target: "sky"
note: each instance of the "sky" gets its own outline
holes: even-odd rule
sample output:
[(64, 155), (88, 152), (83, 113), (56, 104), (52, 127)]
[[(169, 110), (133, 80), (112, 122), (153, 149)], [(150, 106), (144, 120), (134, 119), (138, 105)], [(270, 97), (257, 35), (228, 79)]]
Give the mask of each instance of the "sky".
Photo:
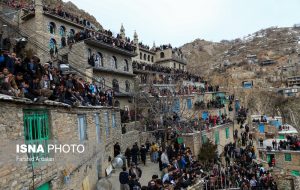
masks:
[(281, 27), (290, 26), (300, 23), (300, 0), (70, 0), (80, 8), (93, 15), (105, 29), (110, 29), (113, 33), (118, 33), (123, 22), (126, 35), (132, 39), (135, 30), (139, 37), (139, 41), (152, 47), (153, 42), (158, 45), (171, 43), (173, 47), (181, 46), (186, 43), (191, 42), (198, 38), (217, 42), (224, 39), (229, 40), (240, 38), (264, 28), (275, 26)]

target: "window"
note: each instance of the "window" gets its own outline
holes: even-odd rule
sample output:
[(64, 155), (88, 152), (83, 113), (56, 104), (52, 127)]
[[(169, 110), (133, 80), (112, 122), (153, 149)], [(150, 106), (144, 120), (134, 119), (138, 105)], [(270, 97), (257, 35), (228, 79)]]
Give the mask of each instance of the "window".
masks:
[(70, 29), (70, 33), (69, 31), (70, 36), (75, 36), (75, 30), (74, 29)]
[(99, 51), (96, 55), (95, 60), (95, 67), (103, 67), (103, 57), (101, 53)]
[(78, 115), (78, 126), (79, 136), (79, 140), (82, 142), (88, 139), (87, 136), (87, 128), (86, 115)]
[(112, 128), (116, 128), (117, 127), (116, 120), (116, 115), (114, 111), (112, 114)]
[(220, 141), (219, 136), (219, 131), (215, 131), (215, 135), (214, 133), (215, 139), (215, 144), (219, 144), (219, 139)]
[(54, 52), (56, 48), (56, 40), (53, 38), (51, 38), (49, 42), (49, 47), (51, 50), (52, 48)]
[(126, 80), (125, 83), (126, 90), (125, 88), (126, 92), (128, 92), (130, 91), (130, 84), (128, 80)]
[(192, 101), (189, 97), (189, 99), (187, 99), (187, 106), (188, 110), (191, 110), (192, 108)]
[(226, 139), (228, 139), (230, 135), (228, 126), (226, 129), (225, 127), (225, 133)]
[(87, 51), (88, 55), (88, 59), (90, 59), (92, 55), (92, 51), (89, 47)]
[(181, 69), (181, 65), (179, 63), (179, 69)]
[(113, 82), (113, 89), (115, 92), (119, 92), (119, 85), (118, 80), (114, 79), (113, 78), (112, 84)]
[(115, 56), (112, 56), (112, 60), (111, 58), (112, 64), (112, 68), (118, 69), (116, 68), (118, 68), (117, 65), (117, 60)]
[[(50, 130), (49, 129), (49, 125), (48, 112), (45, 110), (24, 110), (24, 130), (25, 144), (30, 145), (43, 145), (43, 147), (45, 151), (45, 153), (29, 153), (32, 155), (28, 155), (29, 158), (33, 158), (35, 160), (34, 158), (38, 157), (40, 158), (44, 158), (48, 156), (47, 151), (48, 153), (47, 146), (49, 138), (49, 134)], [(35, 165), (35, 162), (31, 164)]]
[(95, 116), (94, 120), (95, 120), (96, 131), (97, 143), (100, 143), (101, 141), (101, 135), (100, 122), (100, 118), (98, 113), (96, 113)]
[(56, 26), (54, 22), (50, 22), (48, 26), (48, 27), (50, 34), (55, 34)]
[(142, 59), (142, 53), (140, 53), (140, 59)]
[(290, 153), (286, 153), (284, 154), (285, 156), (285, 161), (292, 161), (292, 157)]
[(147, 57), (145, 53), (144, 55), (144, 60), (146, 60), (146, 56)]
[(110, 134), (109, 121), (109, 117), (108, 112), (105, 112), (104, 115), (104, 119), (106, 134), (106, 138), (108, 138)]
[(150, 61), (150, 55), (148, 55), (148, 61)]
[(125, 58), (124, 63), (124, 71), (129, 71), (129, 65), (127, 60)]
[(173, 65), (173, 68), (176, 69), (176, 63), (174, 61)]
[(164, 52), (161, 52), (160, 54), (160, 58), (164, 58), (165, 57)]
[(65, 36), (66, 29), (65, 26), (60, 26), (59, 31), (60, 36)]
[(151, 60), (151, 62), (154, 62), (154, 57), (152, 55)]

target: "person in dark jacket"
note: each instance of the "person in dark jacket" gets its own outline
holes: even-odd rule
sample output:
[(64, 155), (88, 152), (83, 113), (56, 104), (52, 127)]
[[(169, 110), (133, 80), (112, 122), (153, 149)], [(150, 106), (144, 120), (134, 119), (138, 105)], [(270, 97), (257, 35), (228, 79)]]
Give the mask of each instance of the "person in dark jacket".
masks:
[(121, 149), (119, 144), (117, 141), (116, 144), (114, 146), (114, 157), (115, 157), (121, 153)]
[(141, 185), (136, 177), (136, 176), (134, 173), (132, 176), (131, 174), (131, 179), (129, 180), (129, 184), (130, 190), (136, 190), (141, 189)]
[(140, 149), (140, 154), (142, 163), (145, 165), (146, 163), (146, 158), (147, 150), (145, 146), (143, 144)]
[(128, 146), (125, 152), (125, 156), (127, 161), (127, 166), (130, 167), (131, 157), (131, 151), (129, 147)]
[(139, 150), (137, 142), (133, 145), (133, 146), (131, 150), (132, 162), (134, 162), (137, 166), (137, 159)]
[(120, 186), (120, 190), (129, 190), (129, 184), (128, 186), (129, 180), (129, 174), (126, 170), (126, 167), (123, 167), (123, 171), (121, 173), (120, 171), (119, 178)]

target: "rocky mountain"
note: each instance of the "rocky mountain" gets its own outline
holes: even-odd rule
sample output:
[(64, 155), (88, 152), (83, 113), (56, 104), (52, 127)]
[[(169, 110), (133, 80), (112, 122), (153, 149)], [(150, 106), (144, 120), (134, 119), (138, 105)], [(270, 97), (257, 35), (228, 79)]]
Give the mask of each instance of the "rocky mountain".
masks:
[(264, 29), (248, 35), (244, 37), (229, 41), (225, 40), (217, 43), (198, 39), (190, 43), (185, 44), (181, 48), (188, 60), (189, 65), (186, 67), (191, 71), (205, 76), (210, 80), (220, 83), (236, 85), (244, 80), (255, 80), (259, 85), (263, 83), (265, 85), (279, 87), (285, 84), (284, 78), (289, 75), (293, 75), (299, 72), (299, 69), (289, 69), (295, 71), (296, 73), (287, 73), (281, 69), (284, 67), (296, 67), (299, 62), (300, 44), (300, 28), (296, 27), (288, 27), (282, 28), (273, 27)]

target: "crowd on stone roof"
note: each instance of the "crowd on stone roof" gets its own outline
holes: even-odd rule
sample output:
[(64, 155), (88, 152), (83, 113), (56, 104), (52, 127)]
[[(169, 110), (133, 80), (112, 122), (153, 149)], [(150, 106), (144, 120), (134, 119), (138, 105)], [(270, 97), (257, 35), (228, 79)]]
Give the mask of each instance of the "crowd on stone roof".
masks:
[(33, 1), (32, 3), (25, 2), (14, 0), (2, 0), (1, 3), (3, 3), (8, 6), (16, 9), (25, 9), (29, 10), (34, 11), (34, 5)]
[(140, 41), (138, 45), (140, 45), (138, 46), (144, 49), (150, 50), (150, 47), (149, 46), (144, 44), (141, 42)]
[(55, 8), (51, 8), (51, 6), (49, 5), (43, 5), (43, 11), (46, 12), (47, 12), (71, 21), (72, 22), (76, 23), (83, 26), (94, 30), (96, 29), (93, 24), (89, 21), (81, 17), (71, 13), (63, 10), (61, 6), (59, 6)]
[(114, 99), (114, 92), (111, 88), (106, 89), (102, 84), (95, 82), (90, 82), (75, 74), (63, 74), (51, 63), (46, 63), (42, 65), (39, 58), (37, 56), (29, 57), (22, 59), (16, 56), (16, 54), (5, 51), (0, 53), (0, 93), (3, 94), (16, 97), (22, 97), (27, 98), (35, 102), (42, 102), (46, 100), (50, 100), (64, 103), (73, 106), (77, 106), (81, 105), (86, 106), (118, 106), (119, 102)]
[(133, 51), (133, 45), (128, 39), (128, 38), (124, 40), (119, 37), (121, 36), (115, 37), (113, 37), (112, 32), (111, 34), (110, 30), (105, 30), (101, 32), (92, 31), (90, 30), (85, 29), (73, 34), (70, 33), (67, 37), (67, 39), (64, 37), (61, 38), (61, 43), (63, 48), (64, 47), (68, 45), (71, 48), (73, 44), (87, 39), (92, 39), (96, 40), (100, 42), (103, 42), (112, 46), (124, 49), (128, 51)]
[[(286, 150), (299, 151), (300, 149), (300, 140), (298, 136), (296, 135), (291, 135), (287, 134), (286, 137), (286, 139), (275, 140), (274, 138), (272, 141), (272, 146), (266, 146), (267, 150), (272, 150), (270, 149), (277, 150)], [(261, 138), (260, 140), (260, 144), (262, 144), (261, 142)]]
[(178, 80), (180, 79), (197, 82), (204, 82), (202, 77), (189, 73), (189, 72), (178, 69), (171, 68), (165, 67), (159, 65), (153, 64), (152, 65), (144, 63), (138, 63), (137, 61), (133, 61), (132, 65), (133, 69), (140, 70), (156, 72), (159, 72), (167, 74), (172, 74), (172, 77), (174, 77)]

